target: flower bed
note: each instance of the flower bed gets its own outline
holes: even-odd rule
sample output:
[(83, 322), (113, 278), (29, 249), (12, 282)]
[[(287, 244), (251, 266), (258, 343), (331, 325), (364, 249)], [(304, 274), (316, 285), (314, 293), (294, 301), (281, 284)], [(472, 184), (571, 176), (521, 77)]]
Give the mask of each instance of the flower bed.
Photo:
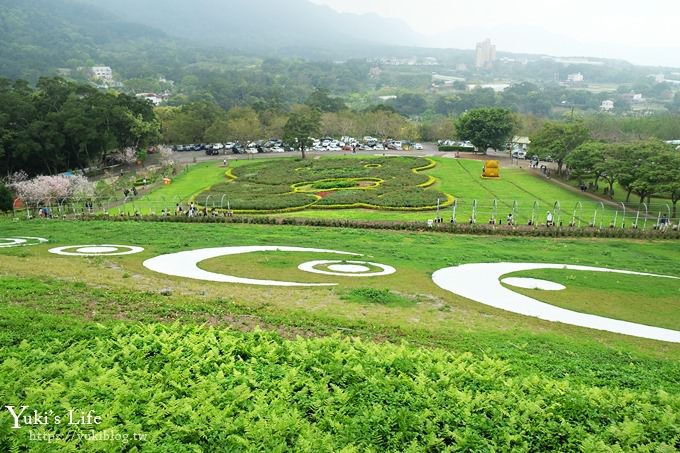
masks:
[[(223, 206), (228, 199), (231, 208), (238, 212), (279, 212), (290, 209), (301, 209), (306, 207), (337, 208), (359, 207), (374, 209), (401, 210), (413, 210), (434, 209), (438, 198), (444, 207), (454, 200), (449, 194), (427, 188), (437, 183), (436, 178), (421, 172), (435, 167), (436, 163), (430, 159), (415, 157), (385, 157), (360, 159), (339, 158), (308, 160), (265, 161), (228, 169), (225, 174), (229, 181), (214, 186), (198, 195), (195, 199), (200, 206), (205, 203), (210, 207), (218, 199)], [(324, 195), (315, 195), (320, 192)]]

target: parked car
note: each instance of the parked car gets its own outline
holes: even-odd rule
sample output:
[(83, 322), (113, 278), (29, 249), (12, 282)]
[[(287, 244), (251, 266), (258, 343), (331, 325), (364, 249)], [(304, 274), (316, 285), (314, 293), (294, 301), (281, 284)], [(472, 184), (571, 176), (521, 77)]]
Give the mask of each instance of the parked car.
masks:
[(422, 144), (418, 143), (415, 143), (413, 146), (414, 149), (417, 150), (422, 150), (424, 149)]
[(512, 157), (519, 159), (526, 159), (526, 155), (527, 155), (526, 151), (522, 150), (513, 150), (511, 154)]

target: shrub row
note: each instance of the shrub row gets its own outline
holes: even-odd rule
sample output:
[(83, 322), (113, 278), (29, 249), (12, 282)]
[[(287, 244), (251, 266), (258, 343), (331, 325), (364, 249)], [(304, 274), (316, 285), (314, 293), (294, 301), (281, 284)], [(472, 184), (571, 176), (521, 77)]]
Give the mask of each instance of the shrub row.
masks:
[(440, 146), (439, 145), (438, 150), (443, 152), (446, 151), (457, 151), (470, 152), (474, 151), (474, 149), (469, 147), (457, 146)]
[[(440, 232), (454, 234), (492, 235), (534, 237), (571, 237), (649, 239), (664, 239), (675, 240), (680, 239), (680, 231), (676, 230), (663, 231), (650, 229), (646, 230), (635, 229), (575, 227), (516, 226), (512, 227), (501, 225), (475, 224), (473, 225), (465, 223), (454, 225), (448, 222), (436, 223), (429, 228), (425, 222), (380, 221), (345, 219), (301, 218), (287, 217), (237, 215), (233, 217), (199, 217), (189, 218), (185, 216), (160, 216), (156, 215), (142, 216), (127, 215), (111, 216), (96, 214), (69, 218), (83, 220), (142, 221), (191, 223), (256, 224), (353, 228), (367, 229)], [(281, 212), (293, 212), (299, 209), (290, 209)]]

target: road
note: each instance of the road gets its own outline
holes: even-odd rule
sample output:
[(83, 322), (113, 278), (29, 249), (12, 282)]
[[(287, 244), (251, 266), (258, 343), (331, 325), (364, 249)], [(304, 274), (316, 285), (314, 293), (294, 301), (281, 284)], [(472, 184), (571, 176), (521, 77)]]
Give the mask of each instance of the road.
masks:
[[(204, 151), (192, 151), (188, 152), (176, 152), (174, 159), (180, 163), (186, 163), (212, 161), (218, 162), (226, 159), (230, 161), (237, 160), (248, 160), (287, 157), (300, 157), (300, 152), (272, 153), (242, 154), (234, 154), (230, 153), (225, 155), (207, 156)], [(373, 151), (356, 151), (356, 155), (376, 156), (389, 155), (395, 155), (429, 157), (442, 156), (453, 157), (456, 152), (441, 152), (437, 150), (437, 145), (433, 143), (423, 143), (423, 150), (419, 150), (399, 151), (395, 150)], [(492, 159), (500, 160), (505, 165), (511, 165), (515, 166), (528, 167), (529, 161), (511, 159), (508, 152), (501, 152), (489, 151), (486, 155), (463, 152), (459, 153), (461, 158), (481, 160)], [(352, 152), (344, 151), (327, 151), (319, 152), (307, 151), (306, 155), (312, 158), (319, 156), (340, 156), (353, 154)]]

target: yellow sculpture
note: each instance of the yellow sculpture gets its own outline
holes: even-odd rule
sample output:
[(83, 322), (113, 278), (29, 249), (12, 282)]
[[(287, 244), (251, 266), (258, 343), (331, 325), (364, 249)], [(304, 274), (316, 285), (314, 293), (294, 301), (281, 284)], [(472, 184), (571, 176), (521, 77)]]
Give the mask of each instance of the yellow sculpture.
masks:
[(484, 178), (500, 178), (500, 165), (498, 160), (486, 160), (484, 164), (482, 176)]

